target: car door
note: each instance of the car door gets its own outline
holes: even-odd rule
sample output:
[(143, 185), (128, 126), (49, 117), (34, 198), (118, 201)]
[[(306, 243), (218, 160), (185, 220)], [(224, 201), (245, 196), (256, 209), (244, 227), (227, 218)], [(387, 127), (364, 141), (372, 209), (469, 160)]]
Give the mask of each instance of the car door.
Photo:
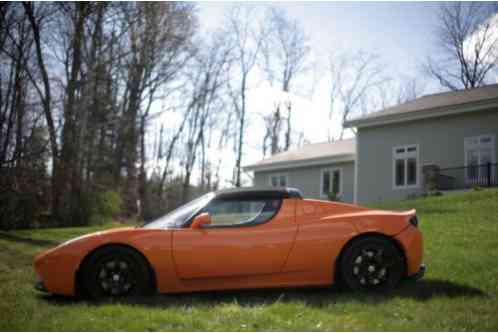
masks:
[(173, 234), (173, 256), (178, 276), (182, 279), (186, 279), (266, 274), (280, 272), (291, 249), (297, 230), (295, 219), (295, 213), (296, 199), (264, 198), (259, 197), (253, 198), (221, 199), (215, 199), (204, 209), (200, 213), (205, 212), (209, 213), (212, 221), (211, 226), (200, 229), (194, 229), (188, 228), (175, 230)]

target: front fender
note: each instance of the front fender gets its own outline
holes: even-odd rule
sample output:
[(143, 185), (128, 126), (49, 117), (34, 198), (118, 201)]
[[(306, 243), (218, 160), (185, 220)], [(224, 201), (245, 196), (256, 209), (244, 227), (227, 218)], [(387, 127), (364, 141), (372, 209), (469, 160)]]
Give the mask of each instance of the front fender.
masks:
[(116, 244), (129, 246), (142, 253), (149, 263), (156, 274), (159, 289), (164, 288), (163, 284), (167, 284), (167, 282), (161, 282), (164, 275), (169, 275), (174, 274), (172, 262), (171, 245), (172, 234), (170, 230), (125, 228), (123, 229), (112, 229), (108, 231), (86, 235), (64, 243), (37, 256), (34, 261), (34, 267), (39, 277), (48, 291), (55, 294), (68, 295), (75, 295), (75, 288), (76, 274), (85, 257), (97, 249), (106, 246)]

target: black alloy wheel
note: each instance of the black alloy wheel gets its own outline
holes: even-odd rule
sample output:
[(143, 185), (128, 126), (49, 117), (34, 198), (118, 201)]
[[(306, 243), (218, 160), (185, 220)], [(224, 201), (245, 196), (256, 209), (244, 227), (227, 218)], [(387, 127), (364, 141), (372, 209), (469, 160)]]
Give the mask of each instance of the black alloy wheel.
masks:
[(342, 278), (349, 288), (355, 291), (384, 291), (394, 288), (399, 282), (404, 274), (405, 266), (404, 257), (398, 248), (394, 245), (392, 241), (383, 237), (373, 236), (367, 236), (367, 237), (356, 240), (346, 249), (342, 257), (340, 269)]
[(112, 258), (112, 257), (101, 263), (97, 269), (98, 274), (97, 276), (98, 282), (97, 280), (98, 285), (102, 290), (105, 293), (112, 296), (122, 296), (128, 294), (136, 284), (134, 276), (131, 270), (130, 263), (122, 258)]
[(110, 246), (97, 251), (86, 263), (83, 268), (83, 284), (84, 290), (91, 298), (98, 299), (111, 297), (113, 298), (143, 295), (150, 291), (152, 284), (151, 274), (148, 265), (139, 253), (131, 249), (120, 246)]

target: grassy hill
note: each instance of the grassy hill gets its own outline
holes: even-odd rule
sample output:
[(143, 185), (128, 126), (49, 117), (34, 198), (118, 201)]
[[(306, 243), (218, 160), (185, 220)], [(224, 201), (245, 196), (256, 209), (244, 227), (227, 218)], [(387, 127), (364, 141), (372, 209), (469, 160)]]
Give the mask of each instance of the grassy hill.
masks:
[(50, 331), (55, 330), (71, 331), (78, 330), (104, 331), (109, 330), (159, 330), (163, 331), (230, 330), (244, 331), (271, 330), (370, 330), (466, 330), (489, 331), (498, 330), (498, 190), (485, 190), (381, 205), (380, 208), (397, 209), (417, 208), (425, 239), (425, 261), (428, 266), (427, 277), (416, 283), (406, 281), (395, 291), (387, 295), (361, 295), (334, 288), (308, 289), (282, 289), (218, 292), (181, 295), (160, 295), (134, 302), (96, 304), (67, 298), (45, 296), (34, 291), (32, 287), (35, 277), (31, 265), (34, 254), (65, 240), (98, 228), (73, 228), (18, 231), (0, 234), (0, 330)]

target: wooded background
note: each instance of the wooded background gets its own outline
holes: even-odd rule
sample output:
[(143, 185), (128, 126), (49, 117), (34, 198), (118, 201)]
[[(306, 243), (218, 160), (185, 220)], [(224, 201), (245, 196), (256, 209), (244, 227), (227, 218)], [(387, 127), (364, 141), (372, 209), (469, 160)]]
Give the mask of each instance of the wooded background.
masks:
[[(222, 183), (237, 186), (244, 185), (242, 170), (248, 119), (249, 75), (257, 69), (272, 87), (286, 94), (296, 94), (296, 80), (315, 71), (308, 37), (301, 26), (281, 9), (266, 7), (262, 16), (249, 6), (235, 6), (226, 13), (222, 28), (215, 31), (200, 31), (195, 3), (170, 2), (164, 3), (69, 3), (2, 3), (0, 11), (0, 229), (52, 226), (87, 225), (113, 218), (151, 220), (204, 192), (218, 189)], [(451, 3), (440, 8), (441, 54), (422, 61), (425, 72), (447, 89), (468, 89), (486, 84), (491, 73), (496, 73), (496, 21), (488, 18), (497, 11), (494, 5)], [(413, 99), (422, 93), (424, 84), (415, 79), (397, 81), (385, 72), (379, 58), (368, 51), (332, 53), (325, 73), (333, 80), (330, 89), (330, 114), (340, 114), (342, 119)], [(291, 99), (282, 98), (264, 117), (265, 135), (261, 140), (262, 156), (268, 156), (304, 144), (303, 135), (293, 127), (293, 105)], [(176, 115), (173, 126), (150, 127), (151, 123), (162, 117), (165, 110)], [(210, 153), (216, 148), (231, 147), (234, 159)], [(232, 163), (233, 174), (226, 175), (221, 166)]]

